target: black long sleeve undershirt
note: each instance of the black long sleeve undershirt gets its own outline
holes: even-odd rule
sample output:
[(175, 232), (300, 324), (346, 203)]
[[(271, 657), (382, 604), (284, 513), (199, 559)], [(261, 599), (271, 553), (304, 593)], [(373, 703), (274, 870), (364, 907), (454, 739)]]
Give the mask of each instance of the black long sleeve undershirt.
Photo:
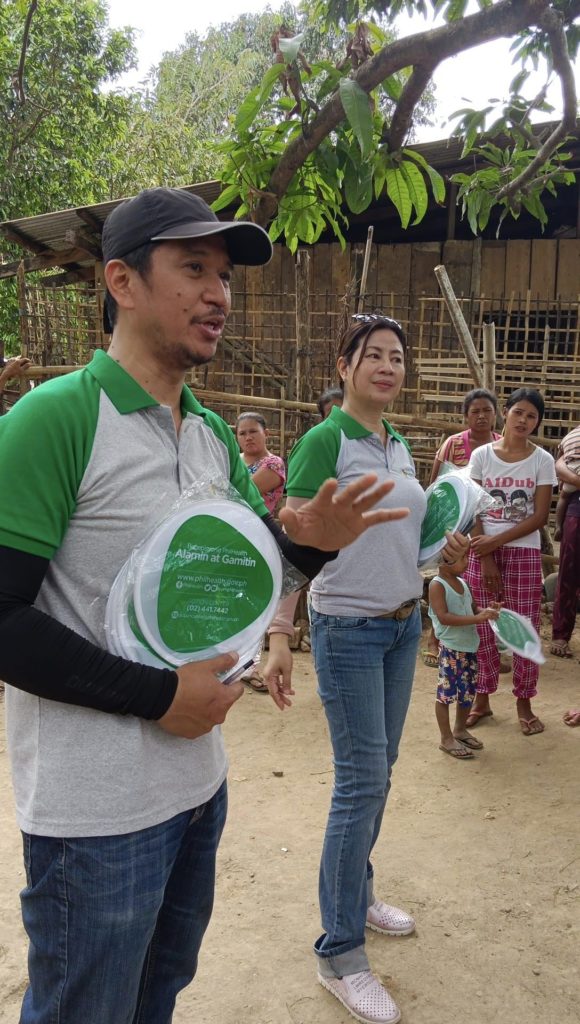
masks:
[[(176, 671), (140, 665), (112, 654), (92, 643), (47, 614), (33, 607), (49, 565), (48, 559), (0, 545), (0, 679), (35, 696), (111, 713), (129, 714), (146, 719), (160, 719), (169, 708), (174, 698), (178, 681)], [(325, 553), (313, 548), (294, 544), (269, 514), (264, 520), (287, 559), (308, 578), (314, 578), (327, 560), (336, 557), (336, 553)]]
[(173, 700), (177, 686), (176, 671), (143, 666), (114, 655), (92, 643), (47, 614), (32, 607), (49, 565), (48, 559), (0, 546), (0, 678), (15, 687), (40, 697), (112, 713), (130, 714), (147, 719), (158, 719), (167, 711)]

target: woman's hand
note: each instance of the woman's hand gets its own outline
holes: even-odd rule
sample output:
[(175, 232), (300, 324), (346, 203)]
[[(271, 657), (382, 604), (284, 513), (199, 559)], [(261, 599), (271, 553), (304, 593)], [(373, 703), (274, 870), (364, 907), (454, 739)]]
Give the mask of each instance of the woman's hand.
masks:
[(443, 560), (449, 564), (456, 562), (466, 554), (470, 546), (470, 539), (459, 532), (451, 533), (449, 530), (446, 534), (447, 542), (441, 553)]
[(500, 571), (492, 555), (481, 558), (481, 569), (482, 579), (485, 589), (496, 596), (497, 600), (501, 601), (503, 594), (503, 583)]
[(471, 549), (477, 556), (481, 558), (492, 555), (492, 554), (500, 545), (497, 538), (490, 535), (483, 535), (483, 534), (472, 538)]
[(281, 711), (293, 704), (289, 698), (295, 694), (291, 682), (293, 659), (288, 642), (287, 634), (270, 634), (269, 641), (269, 652), (268, 659), (262, 673), (270, 694), (276, 705)]
[(370, 473), (339, 491), (337, 480), (329, 479), (323, 484), (313, 498), (294, 509), (287, 505), (279, 514), (280, 521), (291, 540), (298, 544), (310, 546), (326, 552), (341, 549), (354, 541), (371, 526), (381, 523), (404, 518), (409, 515), (409, 509), (403, 508), (370, 510), (396, 485), (391, 481), (375, 486), (377, 479), (376, 474)]

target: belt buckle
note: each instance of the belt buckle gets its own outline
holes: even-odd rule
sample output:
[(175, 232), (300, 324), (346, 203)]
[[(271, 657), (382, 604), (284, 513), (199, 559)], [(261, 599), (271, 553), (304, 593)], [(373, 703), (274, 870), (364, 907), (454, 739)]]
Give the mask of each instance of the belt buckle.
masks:
[(403, 621), (407, 619), (411, 615), (414, 610), (416, 603), (415, 601), (409, 601), (400, 606), (394, 613), (393, 618), (398, 621)]

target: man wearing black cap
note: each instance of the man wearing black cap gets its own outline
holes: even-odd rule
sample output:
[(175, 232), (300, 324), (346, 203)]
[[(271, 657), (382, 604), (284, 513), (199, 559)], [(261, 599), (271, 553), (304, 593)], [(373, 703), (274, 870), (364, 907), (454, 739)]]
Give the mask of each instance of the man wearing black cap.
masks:
[(272, 253), (267, 233), (252, 223), (220, 223), (203, 201), (181, 190), (153, 189), (115, 208), (103, 231), (107, 321), (113, 336), (108, 354), (99, 350), (87, 368), (43, 385), (21, 400), (0, 424), (0, 491), (11, 498), (0, 506), (0, 678), (7, 680), (7, 722), (18, 821), (23, 833), (27, 885), (22, 894), (23, 921), (30, 941), (29, 980), (20, 1024), (164, 1024), (171, 1021), (176, 994), (194, 977), (199, 949), (212, 909), (216, 852), (226, 812), (226, 760), (219, 725), (242, 692), (241, 682), (225, 687), (217, 677), (237, 661), (233, 654), (171, 670), (140, 665), (107, 652), (104, 622), (107, 598), (117, 573), (137, 544), (199, 477), (228, 481), (271, 529), (288, 559), (311, 578), (333, 550), (344, 546), (375, 522), (399, 517), (399, 512), (369, 511), (388, 489), (365, 493), (374, 480), (368, 477), (337, 494), (330, 481), (310, 503), (285, 518), (286, 536), (272, 522), (239, 457), (233, 434), (220, 418), (202, 407), (183, 384), (186, 371), (213, 358), (229, 310), (232, 264), (265, 264)]

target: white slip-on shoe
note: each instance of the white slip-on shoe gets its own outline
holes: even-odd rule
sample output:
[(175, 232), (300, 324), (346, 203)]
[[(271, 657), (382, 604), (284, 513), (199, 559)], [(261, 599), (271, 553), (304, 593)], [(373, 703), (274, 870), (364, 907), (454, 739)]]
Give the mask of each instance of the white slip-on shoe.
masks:
[(401, 1018), (401, 1012), (387, 990), (369, 970), (365, 970), (338, 978), (325, 977), (318, 973), (318, 982), (335, 996), (355, 1019), (366, 1024), (396, 1024)]
[(376, 900), (367, 910), (366, 926), (375, 931), (394, 937), (408, 935), (415, 931), (416, 923), (414, 918), (401, 909), (387, 904), (380, 900)]

